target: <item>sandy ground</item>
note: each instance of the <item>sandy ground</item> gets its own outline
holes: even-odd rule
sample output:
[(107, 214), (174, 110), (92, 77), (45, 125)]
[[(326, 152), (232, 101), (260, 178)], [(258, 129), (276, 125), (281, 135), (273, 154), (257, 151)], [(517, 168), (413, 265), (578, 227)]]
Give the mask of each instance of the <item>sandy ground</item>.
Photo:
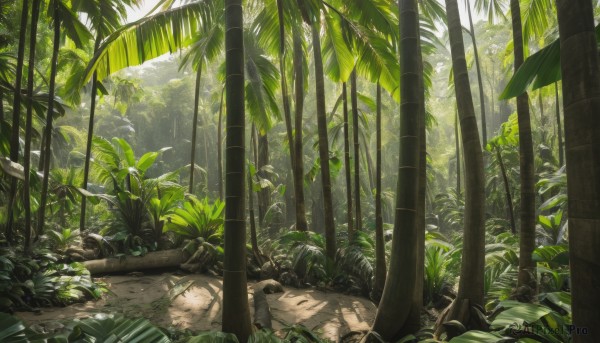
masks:
[[(44, 308), (41, 314), (22, 312), (15, 314), (29, 324), (47, 325), (52, 322), (76, 318), (84, 318), (100, 312), (109, 313), (122, 313), (131, 317), (144, 317), (160, 327), (172, 327), (196, 331), (219, 330), (221, 326), (222, 279), (203, 275), (190, 275), (185, 277), (184, 282), (193, 281), (192, 285), (183, 293), (170, 302), (169, 295), (169, 285), (182, 277), (164, 274), (163, 275), (115, 276), (100, 278), (103, 282), (107, 283), (112, 294), (107, 294), (100, 300), (58, 308)], [(374, 319), (376, 308), (369, 300), (331, 292), (325, 292), (313, 289), (304, 289), (284, 288), (284, 293), (271, 294), (267, 296), (273, 318), (273, 328), (276, 330), (290, 324), (301, 324), (317, 332), (324, 338), (334, 341), (349, 331), (360, 330), (367, 330)], [(248, 284), (250, 308), (253, 313), (252, 298), (252, 284)]]

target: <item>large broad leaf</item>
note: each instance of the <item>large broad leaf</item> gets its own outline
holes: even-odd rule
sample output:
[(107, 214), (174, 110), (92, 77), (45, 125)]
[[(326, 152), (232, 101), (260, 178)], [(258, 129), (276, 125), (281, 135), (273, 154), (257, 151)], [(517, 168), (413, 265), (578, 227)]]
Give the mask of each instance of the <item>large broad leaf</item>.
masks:
[(28, 341), (25, 334), (25, 327), (21, 321), (14, 317), (10, 315), (4, 313), (0, 313), (0, 342), (9, 343), (27, 343)]
[(558, 245), (556, 246), (544, 246), (536, 248), (533, 253), (533, 261), (538, 262), (543, 262), (550, 263), (567, 266), (569, 263), (569, 253), (567, 245)]
[[(538, 305), (526, 303), (522, 303), (517, 306), (514, 306), (498, 314), (491, 324), (491, 328), (496, 329), (507, 327), (513, 325), (523, 326), (526, 324), (531, 324), (537, 322), (545, 316), (552, 312), (552, 310), (546, 307)], [(499, 305), (503, 306), (504, 302)], [(512, 302), (510, 306), (514, 305)]]
[(452, 338), (449, 342), (452, 343), (471, 343), (475, 342), (488, 343), (501, 342), (508, 337), (504, 338), (498, 335), (491, 333), (476, 330), (472, 330), (465, 333), (457, 337)]
[(145, 319), (129, 319), (119, 316), (99, 314), (92, 318), (82, 320), (78, 326), (81, 330), (81, 335), (79, 339), (84, 342), (88, 341), (99, 342), (143, 343), (170, 343), (169, 338), (160, 330)]
[(129, 24), (123, 26), (108, 37), (103, 43), (87, 68), (85, 82), (89, 80), (94, 72), (97, 72), (98, 80), (102, 80), (109, 75), (126, 67), (138, 65), (167, 53), (172, 53), (193, 43), (193, 37), (201, 26), (207, 27), (220, 24), (223, 10), (222, 0), (205, 0), (188, 4), (151, 15)]
[(337, 14), (327, 13), (325, 16), (325, 28), (326, 34), (323, 41), (322, 52), (324, 60), (325, 72), (334, 82), (346, 82), (349, 78), (350, 74), (354, 67), (354, 57), (350, 51), (348, 44), (343, 35), (342, 25), (342, 21)]
[(212, 332), (203, 333), (199, 335), (192, 337), (188, 340), (188, 343), (237, 343), (239, 342), (234, 334), (214, 331), (210, 331)]
[[(561, 80), (560, 51), (560, 41), (556, 40), (544, 48), (529, 57), (521, 66), (513, 76), (502, 93), (499, 99), (509, 99), (520, 95), (527, 91), (527, 88), (531, 85), (533, 90), (546, 86)], [(596, 28), (596, 39), (600, 45), (600, 23)]]

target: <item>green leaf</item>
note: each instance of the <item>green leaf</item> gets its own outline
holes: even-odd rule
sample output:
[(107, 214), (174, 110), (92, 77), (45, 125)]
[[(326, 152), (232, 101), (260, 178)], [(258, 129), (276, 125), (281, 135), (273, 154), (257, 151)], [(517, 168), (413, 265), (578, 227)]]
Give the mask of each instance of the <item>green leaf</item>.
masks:
[[(512, 307), (498, 314), (491, 324), (491, 327), (497, 329), (507, 327), (516, 324), (522, 326), (526, 323), (531, 324), (536, 322), (553, 311), (546, 307), (534, 304), (523, 303), (518, 306)], [(499, 303), (501, 307), (504, 303)]]
[(191, 337), (188, 341), (188, 343), (237, 343), (239, 342), (234, 334), (221, 332), (217, 331), (210, 331), (212, 332), (203, 333), (199, 335)]
[(500, 342), (509, 337), (504, 338), (496, 334), (481, 331), (473, 330), (465, 333), (457, 337), (452, 338), (449, 342), (452, 343), (471, 343), (475, 342), (488, 343)]

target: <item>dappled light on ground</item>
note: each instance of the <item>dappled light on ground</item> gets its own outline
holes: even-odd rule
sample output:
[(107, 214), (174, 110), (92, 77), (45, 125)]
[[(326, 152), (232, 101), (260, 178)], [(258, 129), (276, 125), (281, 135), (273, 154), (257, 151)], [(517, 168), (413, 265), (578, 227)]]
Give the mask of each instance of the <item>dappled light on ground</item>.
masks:
[[(41, 314), (26, 312), (17, 313), (18, 317), (30, 324), (37, 324), (43, 326), (54, 326), (56, 321), (87, 317), (100, 312), (122, 313), (130, 317), (144, 317), (160, 327), (172, 327), (197, 331), (221, 330), (222, 279), (203, 275), (190, 275), (183, 278), (167, 274), (162, 275), (126, 276), (108, 276), (100, 279), (107, 283), (111, 292), (99, 301), (73, 305), (62, 308), (44, 308)], [(322, 337), (335, 341), (342, 335), (353, 330), (367, 330), (374, 319), (376, 308), (369, 300), (331, 292), (325, 292), (313, 289), (305, 289), (285, 288), (283, 293), (267, 295), (273, 318), (273, 328), (276, 330), (292, 324), (301, 324), (322, 334)], [(179, 281), (194, 281), (185, 291), (171, 301), (169, 296), (174, 294), (169, 285)], [(249, 299), (252, 303), (252, 284), (248, 284)]]

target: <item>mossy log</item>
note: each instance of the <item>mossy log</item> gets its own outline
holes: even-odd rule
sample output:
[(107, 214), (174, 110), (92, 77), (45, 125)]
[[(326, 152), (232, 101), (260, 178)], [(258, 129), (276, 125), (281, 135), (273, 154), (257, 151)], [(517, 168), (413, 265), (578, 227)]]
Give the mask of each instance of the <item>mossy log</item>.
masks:
[(127, 256), (120, 258), (109, 258), (85, 261), (83, 263), (93, 276), (95, 274), (128, 272), (152, 269), (172, 267), (178, 267), (187, 261), (189, 254), (179, 249), (166, 250), (154, 252), (150, 252), (143, 256)]

